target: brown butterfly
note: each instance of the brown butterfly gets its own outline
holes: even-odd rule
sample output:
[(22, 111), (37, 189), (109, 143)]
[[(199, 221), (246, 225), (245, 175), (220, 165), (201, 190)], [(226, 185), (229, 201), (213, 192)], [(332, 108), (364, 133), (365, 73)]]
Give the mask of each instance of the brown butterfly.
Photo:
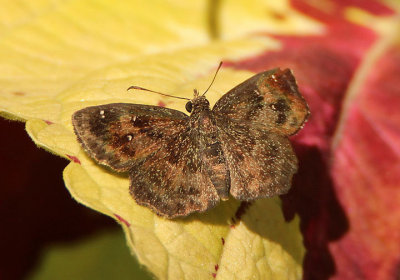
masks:
[[(293, 174), (297, 172), (298, 162), (288, 138), (301, 129), (309, 114), (308, 105), (298, 91), (295, 79), (290, 70), (273, 69), (258, 74), (240, 84), (221, 97), (212, 108), (204, 95), (194, 89), (194, 98), (187, 102), (186, 109), (191, 115), (176, 110), (155, 106), (136, 104), (119, 103), (88, 107), (74, 113), (71, 119), (79, 141), (87, 153), (98, 162), (109, 167), (118, 172), (128, 172), (130, 179), (130, 193), (138, 204), (149, 207), (159, 215), (169, 218), (188, 215), (193, 212), (202, 212), (217, 205), (220, 199), (227, 200), (230, 194), (236, 199), (246, 201), (283, 194), (289, 190)], [(146, 90), (135, 86), (130, 88)]]

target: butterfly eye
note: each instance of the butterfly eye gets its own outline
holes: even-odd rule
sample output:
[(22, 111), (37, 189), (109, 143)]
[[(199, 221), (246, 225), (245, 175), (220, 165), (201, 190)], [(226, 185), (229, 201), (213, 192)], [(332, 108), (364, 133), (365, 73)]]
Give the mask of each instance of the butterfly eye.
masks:
[(189, 113), (192, 111), (192, 102), (190, 101), (186, 103), (185, 108)]

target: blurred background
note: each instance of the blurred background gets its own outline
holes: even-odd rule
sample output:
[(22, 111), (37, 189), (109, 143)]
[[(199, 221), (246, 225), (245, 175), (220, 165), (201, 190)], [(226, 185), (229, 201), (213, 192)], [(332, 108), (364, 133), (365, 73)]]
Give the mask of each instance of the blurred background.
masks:
[(35, 145), (25, 131), (23, 123), (6, 120), (0, 117), (0, 131), (6, 132), (7, 137), (0, 137), (0, 208), (2, 229), (0, 233), (0, 279), (35, 279), (39, 280), (46, 279), (151, 279), (150, 274), (140, 268), (138, 263), (131, 255), (121, 228), (115, 221), (76, 202), (71, 196), (65, 187), (62, 177), (63, 170), (69, 161), (53, 155)]

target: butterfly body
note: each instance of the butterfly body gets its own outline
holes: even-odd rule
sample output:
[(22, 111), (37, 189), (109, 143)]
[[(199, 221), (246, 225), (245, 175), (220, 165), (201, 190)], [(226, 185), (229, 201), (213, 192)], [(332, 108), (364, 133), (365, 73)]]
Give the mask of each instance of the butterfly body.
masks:
[(210, 107), (209, 101), (203, 96), (195, 96), (195, 98), (189, 102), (192, 104), (193, 109), (189, 118), (189, 126), (193, 133), (193, 137), (197, 140), (193, 141), (199, 143), (199, 153), (202, 171), (207, 173), (213, 186), (217, 191), (219, 198), (226, 201), (229, 197), (230, 179), (229, 170), (226, 165), (226, 160), (222, 148), (222, 144), (219, 138), (219, 130), (213, 113)]
[(293, 76), (289, 70), (274, 69), (256, 75), (236, 87), (224, 95), (211, 109), (208, 100), (196, 91), (193, 99), (186, 104), (186, 109), (190, 112), (189, 116), (179, 111), (155, 106), (119, 103), (88, 107), (74, 113), (72, 120), (79, 141), (90, 156), (99, 162), (119, 172), (128, 172), (131, 181), (130, 192), (137, 203), (151, 208), (159, 215), (169, 218), (188, 215), (193, 212), (202, 212), (216, 205), (219, 201), (228, 199), (230, 194), (239, 200), (251, 200), (264, 197), (269, 197), (287, 192), (290, 187), (293, 174), (297, 171), (297, 160), (287, 136), (294, 134), (301, 128), (309, 113), (307, 105), (299, 93)]

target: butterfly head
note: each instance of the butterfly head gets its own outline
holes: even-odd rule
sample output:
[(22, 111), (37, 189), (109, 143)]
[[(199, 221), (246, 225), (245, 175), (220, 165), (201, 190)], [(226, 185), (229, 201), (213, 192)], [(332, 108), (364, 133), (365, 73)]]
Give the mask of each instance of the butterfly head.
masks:
[(186, 103), (185, 108), (187, 112), (192, 113), (199, 111), (208, 110), (210, 109), (210, 105), (209, 102), (204, 95), (199, 96), (199, 92), (195, 89), (194, 90), (194, 98)]
[(209, 86), (201, 96), (199, 92), (197, 89), (194, 89), (194, 98), (186, 103), (185, 108), (189, 113), (194, 113), (198, 111), (210, 110), (210, 106), (209, 101), (205, 98), (205, 94), (207, 93), (214, 81), (216, 77), (218, 72), (222, 65), (222, 61), (220, 63), (212, 80), (212, 81)]

